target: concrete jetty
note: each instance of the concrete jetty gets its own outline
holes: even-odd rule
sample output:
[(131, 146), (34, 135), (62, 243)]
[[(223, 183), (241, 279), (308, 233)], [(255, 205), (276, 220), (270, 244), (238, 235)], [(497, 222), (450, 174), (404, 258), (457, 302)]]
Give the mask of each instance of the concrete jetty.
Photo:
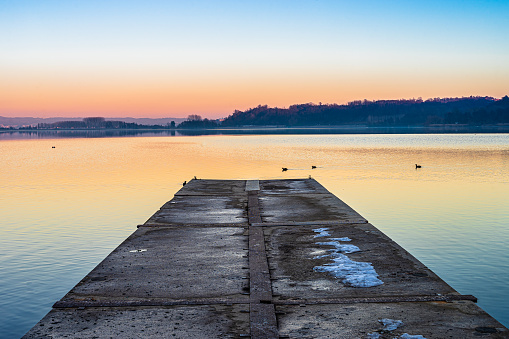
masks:
[(509, 331), (475, 304), (476, 298), (470, 295), (461, 295), (405, 250), (313, 179), (286, 180), (192, 180), (121, 244), (54, 306), (52, 310), (23, 337), (26, 338), (243, 338), (499, 338), (509, 338)]

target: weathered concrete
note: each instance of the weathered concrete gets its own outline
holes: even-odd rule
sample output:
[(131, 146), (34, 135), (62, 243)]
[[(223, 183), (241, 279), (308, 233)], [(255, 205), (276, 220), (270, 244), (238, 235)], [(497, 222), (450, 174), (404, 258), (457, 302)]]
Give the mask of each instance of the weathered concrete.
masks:
[(237, 223), (247, 225), (248, 220), (246, 215), (247, 201), (246, 197), (230, 196), (205, 196), (201, 193), (199, 196), (185, 195), (177, 195), (171, 201), (167, 203), (147, 221), (147, 223), (156, 224), (228, 224)]
[(288, 179), (284, 180), (259, 180), (261, 189), (260, 194), (267, 195), (283, 195), (306, 194), (329, 194), (331, 193), (327, 190), (315, 180), (297, 180)]
[(207, 196), (217, 196), (224, 197), (228, 196), (245, 197), (246, 193), (245, 190), (246, 184), (246, 180), (192, 180), (183, 187), (183, 188), (176, 193), (175, 196), (198, 196), (202, 195)]
[(272, 285), (273, 291), (282, 298), (329, 298), (337, 296), (350, 297), (398, 296), (413, 295), (431, 295), (455, 293), (453, 289), (426, 267), (407, 252), (370, 224), (341, 224), (336, 226), (326, 225), (332, 238), (348, 237), (353, 240), (348, 243), (359, 247), (361, 251), (349, 254), (348, 257), (355, 261), (372, 263), (384, 284), (368, 288), (357, 288), (338, 283), (337, 279), (328, 273), (316, 272), (313, 268), (327, 263), (331, 259), (325, 258), (314, 258), (327, 253), (332, 246), (328, 245), (319, 245), (316, 243), (327, 241), (323, 238), (313, 238), (318, 234), (309, 227), (300, 226), (272, 227), (265, 229), (269, 251), (269, 263), (272, 270), (271, 276), (273, 280)]
[(173, 227), (155, 228), (141, 227), (128, 238), (62, 299), (66, 301), (75, 299), (96, 300), (117, 300), (150, 298), (180, 299), (205, 298), (236, 298), (249, 291), (248, 272), (242, 267), (248, 267), (248, 241), (246, 228), (238, 227)]
[[(232, 338), (244, 337), (259, 338), (398, 338), (406, 333), (431, 338), (509, 338), (509, 331), (475, 304), (475, 297), (461, 295), (406, 251), (369, 223), (360, 215), (312, 179), (295, 180), (192, 180), (146, 222), (141, 226), (54, 306), (53, 310), (26, 334), (25, 338), (75, 337)], [(357, 287), (316, 267), (330, 267), (334, 253), (340, 253), (356, 263), (371, 265), (381, 283), (371, 287)], [(380, 319), (400, 320), (402, 325), (394, 329), (385, 328)]]
[(159, 307), (91, 307), (84, 309), (54, 309), (47, 315), (31, 330), (26, 334), (24, 338), (144, 338), (187, 338), (191, 339), (204, 338), (238, 338), (243, 335), (247, 337), (250, 332), (249, 325), (249, 305), (211, 305), (189, 306)]
[[(425, 338), (508, 338), (507, 330), (492, 318), (471, 302), (460, 301), (447, 303), (428, 302), (414, 303), (410, 302), (337, 305), (328, 304), (299, 306), (276, 306), (278, 316), (279, 330), (280, 337), (301, 338), (366, 338), (369, 333), (380, 333), (380, 339), (398, 338), (405, 333), (412, 335), (421, 335)], [(378, 320), (387, 319), (402, 320), (403, 325), (392, 331), (383, 330), (384, 326)], [(497, 333), (486, 333), (489, 331)]]

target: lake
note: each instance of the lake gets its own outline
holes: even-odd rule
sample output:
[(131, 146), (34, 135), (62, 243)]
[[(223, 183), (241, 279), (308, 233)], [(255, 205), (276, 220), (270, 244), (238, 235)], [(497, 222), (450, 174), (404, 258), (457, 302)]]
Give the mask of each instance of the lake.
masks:
[(509, 254), (507, 243), (509, 236), (509, 134), (312, 134), (290, 135), (139, 136), (79, 138), (50, 136), (26, 138), (4, 134), (0, 139), (0, 213), (1, 219), (0, 260), (0, 337), (19, 338), (47, 313), (53, 305), (130, 234), (180, 189), (183, 181), (195, 177), (213, 179), (265, 179), (313, 177), (415, 256), (462, 294), (474, 294), (479, 300), (479, 305), (503, 324), (509, 327)]

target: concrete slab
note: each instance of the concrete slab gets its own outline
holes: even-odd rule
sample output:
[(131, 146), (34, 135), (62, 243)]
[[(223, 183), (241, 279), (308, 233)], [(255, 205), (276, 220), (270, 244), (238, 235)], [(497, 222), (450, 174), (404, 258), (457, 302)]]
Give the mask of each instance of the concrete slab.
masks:
[(106, 301), (117, 300), (164, 299), (223, 298), (236, 299), (249, 291), (248, 269), (248, 238), (246, 229), (239, 227), (175, 227), (153, 228), (142, 227), (137, 230), (67, 294), (61, 301), (84, 300)]
[(245, 191), (249, 191), (247, 192), (254, 191), (259, 191), (260, 189), (259, 180), (247, 180), (246, 183)]
[(295, 194), (291, 195), (267, 195), (259, 197), (261, 218), (264, 223), (271, 223), (275, 224), (279, 223), (298, 222), (325, 222), (336, 221), (361, 222), (366, 222), (366, 220), (341, 200), (331, 194)]
[[(275, 227), (268, 227), (264, 228), (267, 245), (273, 292), (278, 295), (280, 299), (305, 298), (371, 297), (380, 296), (398, 296), (450, 294), (456, 293), (452, 288), (411, 255), (370, 224), (343, 224), (333, 226), (329, 225), (325, 227), (330, 236), (320, 236), (320, 232), (312, 231), (324, 226), (312, 227), (307, 226)], [(320, 257), (329, 254), (329, 250), (337, 248), (331, 245), (325, 244), (334, 240), (331, 239), (348, 237), (352, 241), (337, 241), (340, 245), (357, 246), (360, 251), (352, 253), (344, 253), (352, 261), (363, 263), (371, 263), (383, 284), (371, 287), (353, 287), (330, 273), (316, 271), (316, 267), (333, 263), (332, 257)]]
[(277, 321), (275, 313), (275, 308), (273, 304), (250, 303), (250, 320), (251, 324), (250, 331), (250, 338), (265, 338), (269, 339), (274, 338), (279, 338), (278, 333)]
[[(183, 195), (175, 196), (172, 200), (168, 202), (145, 223), (149, 224), (242, 224), (247, 225), (248, 221), (247, 216), (247, 196), (244, 192), (244, 196), (191, 196)], [(244, 183), (242, 189), (244, 190)]]
[[(422, 335), (414, 338), (476, 338), (509, 338), (509, 333), (507, 329), (470, 301), (459, 301), (447, 303), (441, 302), (411, 303), (381, 303), (338, 305), (308, 305), (304, 307), (300, 306), (276, 305), (276, 312), (278, 320), (280, 338), (337, 338), (348, 339), (371, 338), (388, 339), (399, 338), (406, 333), (410, 335)], [(384, 329), (380, 319), (401, 320), (403, 324), (391, 331)]]
[(184, 186), (175, 194), (176, 196), (197, 195), (229, 196), (232, 195), (243, 195), (245, 190), (246, 180), (212, 180), (208, 179), (204, 180), (200, 179), (193, 179)]
[(282, 195), (305, 194), (331, 194), (323, 186), (313, 179), (285, 179), (283, 180), (260, 180), (260, 193), (268, 195)]
[(243, 304), (231, 305), (176, 306), (171, 307), (137, 308), (87, 308), (82, 310), (76, 309), (54, 309), (22, 338), (126, 338), (236, 338), (249, 335), (249, 304)]

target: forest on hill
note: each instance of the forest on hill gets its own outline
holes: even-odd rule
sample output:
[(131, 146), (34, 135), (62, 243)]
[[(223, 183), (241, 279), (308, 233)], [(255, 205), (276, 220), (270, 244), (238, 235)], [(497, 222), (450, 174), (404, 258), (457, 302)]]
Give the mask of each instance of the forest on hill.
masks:
[[(178, 124), (173, 120), (163, 125), (144, 125), (132, 122), (106, 120), (101, 117), (91, 117), (85, 118), (80, 121), (71, 120), (48, 123), (41, 123), (18, 128), (27, 130), (86, 129), (188, 129), (213, 129), (221, 127), (231, 128), (252, 126), (259, 127), (270, 126), (287, 127), (322, 126), (347, 126), (358, 125), (376, 127), (443, 126), (453, 125), (476, 126), (501, 125), (509, 126), (509, 97), (505, 96), (500, 99), (489, 97), (472, 96), (459, 98), (437, 98), (425, 100), (419, 99), (386, 100), (370, 101), (366, 100), (350, 102), (344, 105), (332, 104), (316, 104), (312, 103), (293, 105), (288, 108), (269, 107), (262, 105), (243, 111), (238, 110), (223, 120), (202, 118), (200, 115), (192, 114)], [(13, 129), (13, 127), (4, 127), (0, 126), (0, 130)]]
[(271, 108), (266, 105), (262, 105), (243, 111), (236, 110), (233, 114), (224, 119), (221, 125), (226, 127), (243, 126), (318, 126), (351, 125), (356, 124), (374, 126), (428, 126), (440, 124), (466, 124), (471, 125), (504, 124), (509, 123), (509, 96), (499, 99), (488, 97), (471, 96), (459, 98), (437, 98), (425, 100), (419, 99), (402, 100), (354, 101), (344, 105), (332, 104), (325, 105), (312, 103), (293, 105), (288, 108)]

